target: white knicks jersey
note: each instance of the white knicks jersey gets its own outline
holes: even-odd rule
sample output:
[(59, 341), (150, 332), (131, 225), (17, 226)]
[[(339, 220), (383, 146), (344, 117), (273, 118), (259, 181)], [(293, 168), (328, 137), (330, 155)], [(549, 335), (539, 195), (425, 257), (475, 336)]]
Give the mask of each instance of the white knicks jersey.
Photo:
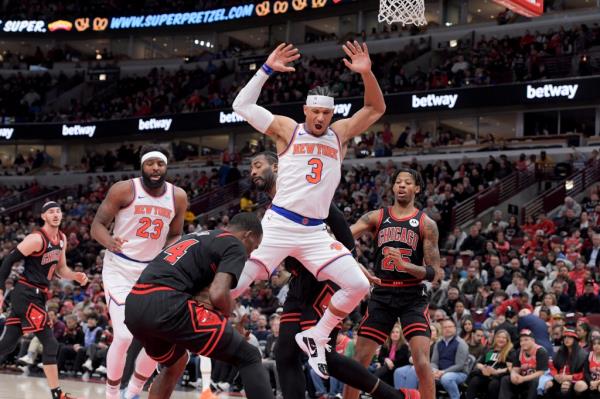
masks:
[(165, 245), (169, 231), (170, 224), (175, 215), (175, 199), (174, 186), (167, 182), (165, 193), (159, 197), (155, 197), (146, 192), (143, 187), (140, 178), (135, 178), (130, 180), (134, 190), (134, 199), (127, 207), (123, 208), (116, 214), (113, 235), (128, 241), (122, 245), (122, 254), (131, 259), (142, 262), (150, 262), (161, 252)]
[(324, 219), (328, 216), (330, 205), (341, 178), (342, 149), (340, 141), (336, 133), (329, 128), (324, 135), (317, 137), (307, 132), (303, 125), (298, 125), (287, 148), (279, 155), (278, 174), (276, 185), (277, 191), (272, 203), (276, 206), (283, 208), (308, 218)]

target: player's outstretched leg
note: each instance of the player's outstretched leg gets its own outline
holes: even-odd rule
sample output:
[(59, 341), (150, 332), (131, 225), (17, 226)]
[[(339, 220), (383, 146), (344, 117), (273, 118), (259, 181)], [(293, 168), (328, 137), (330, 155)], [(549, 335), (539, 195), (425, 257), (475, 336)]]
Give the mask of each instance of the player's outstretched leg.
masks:
[(106, 359), (107, 365), (106, 399), (119, 399), (119, 392), (120, 384), (126, 360), (126, 354), (133, 339), (131, 332), (127, 328), (124, 323), (125, 315), (124, 317), (125, 306), (116, 304), (114, 301), (110, 301), (109, 308), (114, 334), (113, 340), (108, 350)]
[(295, 335), (301, 330), (299, 322), (299, 315), (298, 322), (282, 322), (280, 325), (280, 331), (275, 351), (277, 368), (283, 399), (304, 399), (306, 390), (306, 379), (303, 371), (302, 362), (302, 352), (299, 347), (295, 344)]
[(348, 254), (337, 259), (317, 272), (316, 278), (321, 281), (330, 280), (341, 288), (334, 294), (326, 311), (315, 327), (307, 330), (296, 335), (296, 342), (309, 357), (309, 364), (321, 378), (328, 378), (328, 372), (325, 354), (329, 350), (328, 343), (331, 332), (360, 302), (367, 294), (370, 288), (369, 282), (352, 256)]

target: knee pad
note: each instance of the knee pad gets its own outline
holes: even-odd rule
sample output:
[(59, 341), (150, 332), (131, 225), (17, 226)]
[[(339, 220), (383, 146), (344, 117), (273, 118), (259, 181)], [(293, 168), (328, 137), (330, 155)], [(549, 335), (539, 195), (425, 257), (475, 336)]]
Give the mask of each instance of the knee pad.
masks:
[(262, 359), (259, 350), (255, 347), (244, 341), (238, 348), (236, 358), (238, 367), (243, 368), (253, 364), (258, 364), (262, 363)]
[(45, 365), (53, 365), (57, 363), (58, 343), (54, 337), (55, 336), (50, 336), (49, 338), (42, 340), (43, 349), (42, 356), (42, 363)]

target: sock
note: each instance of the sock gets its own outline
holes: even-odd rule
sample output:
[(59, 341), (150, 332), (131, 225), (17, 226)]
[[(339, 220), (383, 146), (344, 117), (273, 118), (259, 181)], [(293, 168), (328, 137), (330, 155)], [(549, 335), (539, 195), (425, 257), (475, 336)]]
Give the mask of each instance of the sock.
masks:
[(146, 381), (146, 379), (141, 379), (134, 373), (131, 377), (126, 390), (125, 397), (126, 399), (130, 399), (140, 394), (143, 388)]
[(202, 392), (210, 388), (211, 379), (212, 363), (211, 359), (202, 355), (200, 358), (200, 366), (202, 386)]
[(60, 387), (58, 387), (54, 389), (51, 389), (52, 399), (60, 399), (61, 395), (62, 395), (62, 391)]
[(333, 314), (328, 308), (325, 312), (323, 316), (319, 321), (316, 326), (309, 330), (318, 338), (328, 337), (331, 333), (334, 328), (340, 323), (343, 318), (341, 318)]
[(106, 386), (106, 399), (120, 399), (120, 389), (119, 391), (120, 386), (118, 385), (111, 385), (107, 383)]

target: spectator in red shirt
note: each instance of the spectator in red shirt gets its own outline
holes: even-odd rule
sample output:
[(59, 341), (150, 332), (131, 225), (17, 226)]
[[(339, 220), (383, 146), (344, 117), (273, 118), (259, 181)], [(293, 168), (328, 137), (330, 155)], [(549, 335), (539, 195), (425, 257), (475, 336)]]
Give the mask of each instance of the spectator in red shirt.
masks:
[(585, 390), (584, 375), (583, 371), (586, 358), (586, 353), (582, 350), (578, 344), (578, 337), (574, 330), (567, 328), (563, 334), (563, 342), (550, 364), (550, 371), (554, 379), (546, 384), (545, 391), (549, 396), (557, 398), (571, 398), (575, 397), (575, 392), (581, 392)]

